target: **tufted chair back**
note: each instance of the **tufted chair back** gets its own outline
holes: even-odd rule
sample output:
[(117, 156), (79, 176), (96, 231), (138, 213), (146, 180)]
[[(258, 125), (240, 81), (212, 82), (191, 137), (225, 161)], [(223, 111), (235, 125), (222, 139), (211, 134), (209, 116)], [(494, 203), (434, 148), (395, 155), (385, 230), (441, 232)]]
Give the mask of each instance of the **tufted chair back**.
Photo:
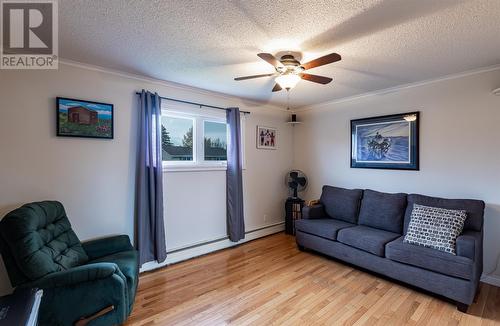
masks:
[(0, 248), (12, 285), (17, 286), (24, 283), (36, 280), (46, 275), (81, 265), (86, 263), (88, 259), (87, 255), (82, 246), (80, 241), (72, 229), (63, 206), (59, 201), (44, 201), (27, 204), (7, 214), (0, 222)]

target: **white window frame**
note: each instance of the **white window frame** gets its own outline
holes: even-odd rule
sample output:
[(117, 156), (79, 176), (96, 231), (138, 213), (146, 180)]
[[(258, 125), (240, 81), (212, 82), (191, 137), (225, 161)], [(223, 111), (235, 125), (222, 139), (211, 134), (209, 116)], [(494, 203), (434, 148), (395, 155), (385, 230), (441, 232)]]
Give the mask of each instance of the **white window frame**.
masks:
[[(205, 161), (204, 150), (204, 122), (227, 123), (224, 111), (214, 109), (200, 108), (194, 108), (183, 104), (173, 103), (167, 100), (166, 103), (162, 103), (162, 116), (167, 116), (177, 118), (193, 119), (193, 161), (163, 161), (163, 172), (170, 172), (195, 171), (227, 170), (227, 161)], [(245, 130), (244, 115), (242, 115), (241, 122), (242, 144), (243, 165), (245, 168)], [(226, 130), (229, 131), (228, 125)]]

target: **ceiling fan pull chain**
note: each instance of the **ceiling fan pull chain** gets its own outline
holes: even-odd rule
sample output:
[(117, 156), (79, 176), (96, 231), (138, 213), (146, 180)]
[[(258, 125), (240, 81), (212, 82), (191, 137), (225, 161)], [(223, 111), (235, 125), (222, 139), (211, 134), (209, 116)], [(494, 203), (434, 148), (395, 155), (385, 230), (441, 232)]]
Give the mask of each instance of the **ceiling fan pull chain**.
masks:
[(290, 110), (289, 106), (290, 94), (289, 89), (287, 89), (287, 110)]

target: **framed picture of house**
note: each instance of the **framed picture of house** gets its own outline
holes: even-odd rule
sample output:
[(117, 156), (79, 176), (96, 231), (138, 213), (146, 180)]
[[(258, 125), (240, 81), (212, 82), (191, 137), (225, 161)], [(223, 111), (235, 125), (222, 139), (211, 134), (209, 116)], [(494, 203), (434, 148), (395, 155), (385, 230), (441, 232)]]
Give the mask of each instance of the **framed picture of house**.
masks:
[(406, 170), (419, 170), (419, 112), (410, 112), (406, 113), (352, 120), (351, 121), (351, 168), (399, 169)]
[(113, 139), (113, 104), (109, 104), (96, 102), (73, 99), (67, 98), (57, 97), (57, 136), (70, 137), (81, 137), (94, 138)]
[(259, 149), (276, 149), (277, 147), (277, 130), (276, 128), (261, 126), (257, 126), (256, 141), (258, 150)]

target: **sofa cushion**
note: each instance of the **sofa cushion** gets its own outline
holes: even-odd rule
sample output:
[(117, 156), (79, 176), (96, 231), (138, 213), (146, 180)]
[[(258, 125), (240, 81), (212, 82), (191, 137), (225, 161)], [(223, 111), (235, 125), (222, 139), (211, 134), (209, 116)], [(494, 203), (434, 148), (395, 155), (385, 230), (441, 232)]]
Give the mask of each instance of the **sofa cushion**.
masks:
[(371, 190), (365, 190), (362, 199), (358, 224), (374, 227), (391, 232), (402, 234), (403, 224), (403, 219), (405, 212), (407, 195), (403, 193), (384, 193)]
[(88, 264), (94, 263), (103, 262), (115, 263), (119, 268), (123, 275), (126, 277), (127, 283), (129, 303), (129, 311), (131, 311), (138, 283), (138, 274), (139, 270), (138, 261), (138, 252), (135, 250), (130, 250), (128, 251), (124, 251), (105, 256), (89, 261)]
[(341, 229), (355, 226), (357, 225), (329, 218), (324, 218), (322, 219), (305, 219), (297, 220), (295, 223), (296, 230), (325, 238), (332, 240), (336, 240), (338, 231)]
[(456, 243), (457, 237), (461, 234), (466, 216), (466, 210), (455, 210), (432, 207), (414, 204), (410, 223), (406, 234), (404, 238), (404, 242), (419, 245), (456, 255)]
[(483, 224), (483, 219), (485, 204), (483, 201), (470, 199), (449, 199), (427, 196), (416, 194), (410, 194), (408, 197), (408, 203), (405, 214), (404, 223), (404, 233), (405, 235), (411, 219), (411, 213), (413, 209), (413, 205), (416, 204), (447, 209), (464, 210), (467, 212), (467, 217), (464, 224), (464, 230), (481, 231)]
[(342, 229), (338, 232), (337, 241), (345, 244), (371, 253), (383, 257), (386, 243), (387, 243), (401, 236), (400, 234), (386, 231), (365, 226), (358, 226), (350, 228)]
[(54, 201), (43, 201), (24, 205), (6, 215), (0, 223), (0, 233), (5, 244), (14, 255), (16, 264), (23, 274), (31, 280), (36, 280), (48, 274), (68, 269), (85, 263), (88, 258), (78, 238), (72, 229), (64, 208), (61, 203)]
[(404, 237), (400, 237), (392, 242), (389, 242), (386, 246), (386, 257), (391, 260), (407, 264), (447, 275), (470, 280), (472, 279), (473, 261), (466, 257), (451, 255), (447, 253), (433, 249), (402, 242)]
[(359, 189), (347, 189), (324, 185), (322, 190), (322, 194), (319, 201), (323, 204), (326, 213), (329, 217), (345, 221), (351, 223), (356, 223), (358, 218), (360, 203), (363, 191)]

